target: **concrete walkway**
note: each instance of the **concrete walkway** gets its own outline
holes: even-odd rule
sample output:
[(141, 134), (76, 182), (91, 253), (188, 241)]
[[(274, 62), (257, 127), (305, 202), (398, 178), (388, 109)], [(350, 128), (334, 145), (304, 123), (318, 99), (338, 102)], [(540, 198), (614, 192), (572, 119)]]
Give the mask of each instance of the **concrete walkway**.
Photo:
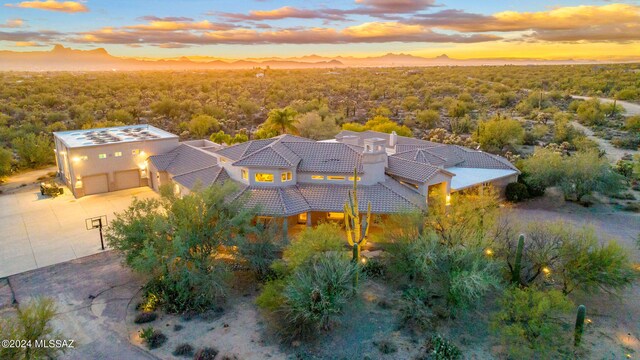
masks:
[(76, 200), (66, 188), (65, 194), (56, 198), (41, 197), (37, 185), (31, 185), (9, 194), (0, 194), (0, 278), (26, 271), (83, 257), (101, 252), (100, 242), (98, 230), (86, 230), (85, 219), (94, 216), (107, 215), (109, 221), (114, 218), (114, 213), (124, 210), (130, 203), (133, 197), (146, 198), (158, 196), (150, 188), (144, 187), (88, 196)]

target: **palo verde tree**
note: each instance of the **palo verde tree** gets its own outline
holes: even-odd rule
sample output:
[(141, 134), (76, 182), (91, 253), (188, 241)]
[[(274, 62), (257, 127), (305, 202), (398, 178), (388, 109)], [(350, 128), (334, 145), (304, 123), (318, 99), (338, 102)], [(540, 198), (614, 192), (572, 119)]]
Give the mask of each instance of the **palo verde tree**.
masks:
[(107, 234), (107, 240), (110, 246), (124, 254), (126, 264), (139, 273), (149, 275), (149, 280), (145, 287), (147, 298), (153, 297), (170, 312), (203, 311), (216, 304), (225, 295), (227, 270), (224, 262), (217, 256), (224, 248), (237, 243), (245, 237), (256, 232), (257, 228), (251, 224), (257, 210), (245, 207), (245, 198), (230, 199), (236, 190), (232, 183), (217, 185), (194, 191), (182, 197), (175, 197), (168, 187), (162, 189), (161, 199), (136, 199), (124, 212), (117, 214)]

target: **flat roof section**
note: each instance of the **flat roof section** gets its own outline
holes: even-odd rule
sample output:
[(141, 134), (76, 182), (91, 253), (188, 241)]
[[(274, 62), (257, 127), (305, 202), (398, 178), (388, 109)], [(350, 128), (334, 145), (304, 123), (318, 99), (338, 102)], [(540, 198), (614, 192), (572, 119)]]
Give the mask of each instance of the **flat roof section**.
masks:
[(74, 148), (104, 145), (128, 142), (137, 142), (162, 139), (177, 138), (178, 136), (145, 123), (140, 125), (133, 125), (116, 127), (66, 131), (53, 133), (55, 137), (59, 138), (67, 147)]
[(487, 182), (493, 181), (499, 179), (519, 173), (515, 170), (497, 169), (469, 168), (451, 167), (445, 170), (455, 174), (451, 181), (451, 191), (457, 191)]

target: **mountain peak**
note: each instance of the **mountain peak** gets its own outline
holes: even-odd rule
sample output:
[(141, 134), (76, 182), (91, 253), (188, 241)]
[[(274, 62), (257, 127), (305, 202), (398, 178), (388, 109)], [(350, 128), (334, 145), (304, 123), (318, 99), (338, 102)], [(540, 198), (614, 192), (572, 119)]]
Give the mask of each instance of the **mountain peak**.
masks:
[(436, 59), (449, 59), (451, 58), (447, 56), (449, 55), (443, 54), (441, 55), (436, 57)]
[(63, 45), (59, 44), (55, 44), (51, 52), (61, 52), (66, 51), (71, 49), (69, 48), (65, 48)]

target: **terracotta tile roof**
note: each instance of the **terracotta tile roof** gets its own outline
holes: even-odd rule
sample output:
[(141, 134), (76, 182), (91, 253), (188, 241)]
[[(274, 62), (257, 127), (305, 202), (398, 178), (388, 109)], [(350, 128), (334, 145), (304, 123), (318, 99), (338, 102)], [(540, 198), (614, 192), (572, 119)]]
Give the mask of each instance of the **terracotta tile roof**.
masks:
[(408, 160), (415, 161), (420, 163), (433, 165), (436, 166), (444, 166), (447, 161), (445, 157), (433, 153), (425, 149), (416, 149), (394, 154), (389, 158), (400, 158)]
[[(367, 203), (371, 202), (373, 213), (396, 213), (406, 211), (412, 211), (424, 209), (426, 205), (419, 200), (420, 195), (400, 184), (389, 177), (385, 182), (367, 186), (358, 186), (358, 192), (359, 206), (366, 210)], [(342, 212), (345, 201), (348, 199), (348, 192), (353, 189), (351, 185), (319, 184), (301, 184), (296, 185), (312, 210), (317, 211)]]
[[(262, 148), (247, 155), (232, 164), (235, 166), (260, 167), (273, 167), (280, 168), (297, 166), (301, 159), (285, 145), (279, 141), (275, 141)], [(295, 144), (301, 144), (306, 145), (307, 143), (298, 142)]]
[(354, 168), (357, 168), (359, 173), (362, 173), (361, 156), (361, 151), (358, 151), (351, 147), (342, 143), (316, 142), (310, 143), (289, 143), (283, 144), (287, 147), (301, 159), (298, 168), (298, 172), (320, 172), (343, 173), (353, 173)]
[(164, 154), (150, 156), (149, 159), (156, 168), (161, 171), (166, 171), (173, 175), (177, 175), (215, 165), (217, 164), (217, 158), (208, 152), (183, 144), (182, 144), (169, 152)]
[(230, 179), (226, 171), (219, 166), (215, 165), (204, 168), (184, 173), (173, 177), (172, 179), (187, 188), (192, 189), (198, 185), (205, 187), (209, 186), (215, 183), (222, 183)]
[(247, 206), (250, 208), (257, 207), (260, 215), (279, 216), (286, 216), (295, 215), (304, 212), (310, 211), (310, 207), (296, 186), (291, 186), (285, 188), (245, 187), (238, 196), (247, 196)]
[(221, 149), (214, 151), (215, 153), (235, 161), (240, 159), (247, 155), (252, 153), (275, 141), (276, 141), (275, 137), (270, 139), (254, 140), (234, 145)]
[(481, 151), (473, 150), (459, 146), (451, 146), (454, 152), (464, 160), (460, 163), (455, 165), (456, 167), (471, 168), (500, 169), (519, 170), (506, 159), (499, 156)]
[(439, 167), (425, 163), (409, 160), (394, 156), (388, 157), (388, 166), (386, 170), (387, 174), (395, 176), (418, 183), (425, 183), (434, 175), (440, 171)]

